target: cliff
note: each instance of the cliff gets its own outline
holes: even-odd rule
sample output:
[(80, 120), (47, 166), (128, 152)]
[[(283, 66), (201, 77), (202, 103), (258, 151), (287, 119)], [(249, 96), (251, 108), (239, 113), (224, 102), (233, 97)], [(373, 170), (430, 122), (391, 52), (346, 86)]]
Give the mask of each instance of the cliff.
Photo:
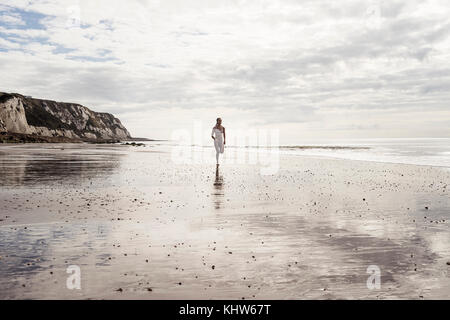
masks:
[(28, 97), (15, 93), (0, 93), (0, 132), (11, 134), (21, 134), (21, 136), (47, 137), (60, 138), (55, 141), (61, 141), (61, 137), (64, 141), (72, 140), (77, 141), (101, 141), (130, 139), (131, 137), (128, 131), (121, 123), (119, 119), (108, 113), (101, 113), (95, 112), (84, 106), (72, 103), (57, 102), (49, 100), (45, 100)]

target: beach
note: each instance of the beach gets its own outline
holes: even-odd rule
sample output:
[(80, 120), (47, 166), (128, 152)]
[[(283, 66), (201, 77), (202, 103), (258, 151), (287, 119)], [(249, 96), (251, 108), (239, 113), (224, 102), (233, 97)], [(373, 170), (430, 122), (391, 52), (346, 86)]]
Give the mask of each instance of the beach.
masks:
[[(445, 167), (343, 159), (280, 153), (277, 172), (263, 175), (257, 163), (224, 163), (216, 173), (215, 163), (174, 163), (170, 146), (154, 142), (142, 147), (116, 144), (28, 144), (0, 146), (0, 299), (437, 299), (450, 299), (450, 169)], [(80, 267), (81, 289), (68, 288), (69, 266)], [(380, 288), (369, 288), (367, 281), (374, 266), (380, 273)]]

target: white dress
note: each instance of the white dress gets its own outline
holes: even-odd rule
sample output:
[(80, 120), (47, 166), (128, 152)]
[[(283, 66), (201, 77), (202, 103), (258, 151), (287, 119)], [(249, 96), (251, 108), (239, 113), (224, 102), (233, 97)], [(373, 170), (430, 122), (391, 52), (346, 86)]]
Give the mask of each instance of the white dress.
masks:
[(218, 164), (219, 154), (224, 152), (224, 145), (223, 134), (221, 130), (213, 127), (211, 135), (214, 136), (214, 144), (216, 151), (216, 160)]

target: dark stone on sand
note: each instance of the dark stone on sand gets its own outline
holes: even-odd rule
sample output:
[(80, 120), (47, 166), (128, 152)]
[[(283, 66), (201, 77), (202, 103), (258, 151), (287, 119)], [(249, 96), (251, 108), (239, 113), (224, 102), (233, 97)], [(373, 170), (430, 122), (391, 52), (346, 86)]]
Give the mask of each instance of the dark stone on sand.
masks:
[(143, 143), (139, 143), (131, 142), (133, 143), (125, 142), (127, 143), (122, 143), (122, 145), (138, 146), (145, 146), (145, 144)]

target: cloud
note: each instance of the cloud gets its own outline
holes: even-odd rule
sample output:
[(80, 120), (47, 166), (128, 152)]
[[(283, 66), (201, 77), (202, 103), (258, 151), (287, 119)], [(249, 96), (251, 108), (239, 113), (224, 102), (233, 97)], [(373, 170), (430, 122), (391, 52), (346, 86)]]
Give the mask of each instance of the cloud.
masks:
[[(37, 2), (4, 0), (0, 8), (0, 61), (4, 75), (0, 79), (1, 89), (51, 99), (83, 103), (94, 109), (116, 113), (133, 134), (154, 136), (147, 128), (158, 127), (157, 138), (168, 138), (171, 130), (195, 119), (215, 119), (217, 113), (227, 116), (228, 123), (274, 127), (304, 135), (357, 135), (408, 136), (420, 134), (409, 125), (417, 121), (405, 122), (400, 115), (419, 114), (423, 121), (436, 124), (432, 131), (419, 133), (450, 137), (448, 127), (438, 120), (449, 116), (450, 80), (449, 50), (450, 46), (450, 9), (445, 1), (436, 0), (420, 1), (362, 1), (352, 0), (336, 2), (314, 0), (254, 1), (236, 0), (211, 2), (205, 0), (181, 1), (67, 1), (64, 7), (56, 1)], [(373, 121), (367, 123), (367, 117), (373, 117)]]
[(7, 25), (16, 26), (26, 25), (25, 21), (23, 21), (20, 14), (11, 12), (5, 12), (0, 15), (0, 23)]

